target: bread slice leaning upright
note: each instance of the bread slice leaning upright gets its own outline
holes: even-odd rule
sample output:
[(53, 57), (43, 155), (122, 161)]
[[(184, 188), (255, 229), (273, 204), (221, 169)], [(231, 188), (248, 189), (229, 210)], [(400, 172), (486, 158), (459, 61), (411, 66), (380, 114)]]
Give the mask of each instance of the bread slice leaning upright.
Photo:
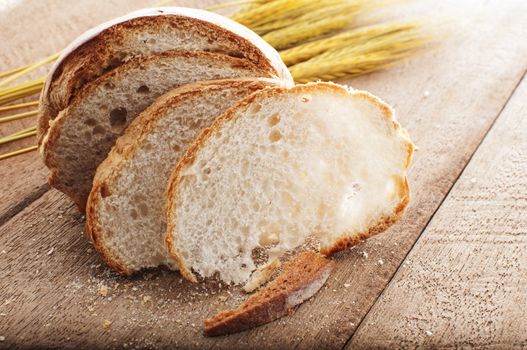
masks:
[(171, 91), (162, 96), (133, 121), (126, 131), (118, 140), (108, 156), (97, 169), (87, 206), (86, 215), (87, 232), (97, 250), (108, 264), (123, 274), (130, 274), (143, 268), (165, 265), (175, 267), (175, 262), (169, 258), (163, 239), (166, 228), (164, 212), (167, 181), (177, 162), (188, 146), (203, 129), (211, 125), (214, 119), (238, 101), (256, 91), (275, 84), (275, 81), (260, 79), (241, 79), (204, 82), (188, 85)]
[(292, 81), (291, 75), (275, 50), (255, 33), (242, 25), (223, 16), (204, 10), (176, 7), (142, 9), (104, 23), (93, 28), (81, 35), (66, 48), (51, 70), (42, 93), (39, 109), (38, 130), (39, 143), (47, 132), (50, 121), (56, 118), (59, 112), (67, 107), (70, 102), (85, 85), (134, 58), (173, 50), (186, 51), (203, 51), (219, 53), (249, 61), (271, 76), (275, 76), (279, 79)]
[(197, 276), (210, 277), (216, 274), (225, 282), (243, 283), (260, 264), (294, 249), (315, 248), (328, 255), (384, 230), (399, 218), (409, 200), (406, 172), (411, 160), (413, 146), (406, 133), (395, 120), (391, 108), (371, 94), (328, 83), (316, 83), (288, 88), (274, 87), (253, 94), (219, 117), (212, 126), (201, 134), (185, 154), (172, 175), (168, 186), (166, 240), (169, 251), (179, 263), (180, 270), (186, 278), (196, 281)]
[(45, 163), (50, 170), (49, 181), (52, 186), (62, 191), (74, 200), (80, 210), (84, 211), (87, 198), (91, 190), (93, 177), (98, 166), (106, 157), (118, 136), (122, 134), (132, 120), (158, 97), (171, 89), (193, 82), (220, 79), (252, 77), (270, 77), (268, 72), (246, 60), (232, 57), (227, 55), (200, 51), (190, 52), (170, 51), (133, 59), (86, 85), (52, 123), (50, 128), (44, 139), (40, 149)]

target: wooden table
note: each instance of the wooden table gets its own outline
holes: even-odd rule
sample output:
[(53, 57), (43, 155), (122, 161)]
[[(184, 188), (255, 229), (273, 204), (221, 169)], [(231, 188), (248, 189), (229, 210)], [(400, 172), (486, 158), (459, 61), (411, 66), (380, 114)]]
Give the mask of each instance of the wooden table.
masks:
[[(389, 12), (395, 18), (418, 16), (433, 17), (429, 25), (442, 33), (440, 44), (423, 56), (392, 69), (348, 81), (354, 87), (371, 91), (395, 106), (399, 118), (419, 148), (409, 175), (413, 198), (404, 219), (388, 231), (336, 257), (337, 267), (323, 290), (291, 316), (247, 332), (226, 337), (206, 338), (201, 335), (201, 319), (239, 302), (240, 296), (211, 286), (192, 286), (170, 271), (148, 271), (132, 278), (121, 278), (106, 268), (85, 238), (83, 218), (66, 197), (46, 184), (46, 170), (35, 152), (0, 162), (0, 337), (0, 348), (66, 347), (71, 348), (287, 348), (428, 348), (451, 347), (476, 348), (527, 348), (527, 81), (524, 77), (527, 66), (527, 1), (452, 0), (439, 2), (430, 0), (397, 6)], [(148, 0), (81, 1), (29, 0), (0, 2), (0, 71), (35, 61), (58, 51), (83, 30), (104, 20), (150, 4)], [(33, 118), (0, 125), (1, 136), (34, 124)], [(0, 153), (33, 144), (34, 139), (0, 147)], [(180, 0), (179, 4), (203, 6), (210, 2)]]

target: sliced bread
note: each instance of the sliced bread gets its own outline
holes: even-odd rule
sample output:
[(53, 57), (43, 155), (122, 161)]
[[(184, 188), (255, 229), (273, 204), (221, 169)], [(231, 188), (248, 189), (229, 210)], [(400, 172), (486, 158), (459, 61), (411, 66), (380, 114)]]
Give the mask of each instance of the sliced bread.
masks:
[(271, 322), (290, 313), (293, 308), (316, 294), (327, 280), (334, 266), (334, 262), (312, 251), (307, 251), (300, 254), (285, 264), (284, 268), (280, 275), (267, 286), (250, 297), (237, 309), (221, 312), (212, 318), (204, 321), (204, 333), (208, 336), (216, 336), (235, 333)]
[(262, 90), (240, 102), (215, 121), (213, 125), (202, 133), (188, 150), (171, 176), (168, 189), (166, 242), (170, 252), (178, 262), (181, 273), (188, 279), (196, 281), (197, 276), (208, 277), (218, 274), (224, 282), (244, 283), (259, 264), (305, 245), (317, 247), (325, 255), (341, 250), (387, 228), (400, 217), (409, 200), (406, 172), (411, 160), (413, 146), (406, 133), (394, 119), (393, 110), (379, 99), (368, 93), (329, 83), (315, 83), (288, 88), (276, 87)]
[(168, 256), (163, 237), (166, 230), (164, 211), (167, 182), (171, 172), (188, 146), (203, 129), (211, 125), (215, 117), (221, 114), (239, 100), (258, 90), (275, 84), (270, 80), (239, 79), (195, 83), (170, 91), (159, 98), (133, 121), (98, 168), (94, 180), (86, 211), (86, 223), (88, 236), (92, 239), (97, 250), (108, 264), (123, 274), (130, 274), (141, 269), (163, 265), (175, 268), (175, 262)]
[(158, 97), (169, 90), (195, 81), (248, 77), (270, 77), (268, 71), (253, 64), (247, 60), (216, 53), (168, 51), (161, 53), (133, 59), (86, 85), (52, 123), (41, 145), (41, 151), (45, 163), (50, 170), (49, 182), (53, 186), (65, 193), (73, 199), (80, 210), (84, 211), (87, 198), (91, 189), (93, 177), (97, 167), (106, 157), (118, 136), (121, 135), (131, 121)]
[(41, 97), (38, 127), (39, 141), (43, 138), (49, 127), (49, 121), (53, 119), (65, 108), (80, 89), (89, 82), (119, 66), (134, 57), (172, 50), (189, 51), (206, 51), (220, 53), (248, 60), (270, 75), (292, 82), (291, 75), (275, 50), (251, 30), (238, 23), (220, 15), (211, 12), (189, 8), (167, 7), (140, 10), (102, 24), (86, 32), (69, 45), (51, 70)]

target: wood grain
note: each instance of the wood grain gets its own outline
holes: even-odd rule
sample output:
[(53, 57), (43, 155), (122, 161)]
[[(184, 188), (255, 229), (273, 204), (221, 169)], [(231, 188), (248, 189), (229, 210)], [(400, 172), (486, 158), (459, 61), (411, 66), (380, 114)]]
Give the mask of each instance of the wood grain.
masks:
[(364, 321), (350, 343), (350, 348), (443, 347), (464, 346), (474, 348), (527, 348), (527, 185), (527, 79), (524, 79), (505, 110), (477, 152), (390, 284)]
[[(0, 335), (7, 337), (0, 347), (76, 347), (79, 343), (95, 348), (118, 347), (170, 347), (176, 345), (188, 348), (342, 348), (378, 297), (446, 195), (517, 85), (527, 65), (526, 29), (523, 23), (526, 3), (472, 0), (436, 2), (429, 0), (399, 7), (391, 12), (394, 17), (403, 18), (410, 13), (455, 17), (450, 24), (452, 31), (433, 52), (388, 71), (354, 79), (351, 84), (378, 94), (396, 107), (400, 120), (419, 147), (409, 178), (414, 198), (403, 221), (388, 232), (336, 257), (337, 266), (326, 287), (316, 297), (300, 307), (292, 316), (245, 333), (214, 339), (202, 337), (200, 320), (235, 305), (239, 298), (237, 294), (223, 301), (211, 286), (193, 287), (181, 282), (178, 274), (160, 271), (143, 273), (133, 279), (122, 279), (105, 269), (81, 234), (84, 222), (66, 198), (55, 191), (48, 191), (0, 227), (0, 250), (6, 250), (0, 257), (0, 292)], [(111, 295), (104, 298), (97, 293), (101, 284), (110, 286)], [(151, 297), (155, 304), (143, 303), (144, 295)], [(112, 322), (106, 329), (102, 326), (105, 319)]]

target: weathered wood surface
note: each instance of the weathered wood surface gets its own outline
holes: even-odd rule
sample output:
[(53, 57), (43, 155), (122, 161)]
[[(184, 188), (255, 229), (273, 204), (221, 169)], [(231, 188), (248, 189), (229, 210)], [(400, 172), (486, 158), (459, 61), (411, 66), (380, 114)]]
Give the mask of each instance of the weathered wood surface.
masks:
[(527, 103), (527, 79), (524, 80), (446, 199), (376, 304), (361, 325), (350, 343), (350, 348), (383, 347), (449, 347), (462, 346), (484, 348), (527, 348)]
[[(176, 274), (164, 271), (147, 272), (131, 279), (119, 278), (106, 269), (84, 238), (82, 218), (64, 196), (53, 190), (37, 192), (33, 189), (43, 185), (43, 170), (35, 164), (35, 171), (21, 179), (16, 171), (29, 164), (22, 162), (0, 163), (0, 176), (7, 173), (5, 164), (12, 168), (9, 176), (2, 176), (2, 209), (6, 221), (0, 228), (0, 334), (6, 338), (0, 347), (76, 347), (80, 344), (94, 348), (115, 347), (169, 347), (174, 346), (202, 348), (342, 348), (375, 302), (441, 203), (521, 79), (527, 65), (526, 32), (522, 15), (526, 9), (525, 3), (468, 0), (442, 2), (426, 1), (404, 6), (393, 12), (394, 18), (410, 13), (449, 17), (451, 30), (436, 50), (396, 68), (349, 81), (354, 87), (366, 89), (381, 96), (396, 107), (400, 119), (419, 148), (409, 177), (414, 198), (403, 221), (388, 232), (336, 257), (338, 264), (325, 289), (287, 318), (245, 333), (210, 340), (201, 336), (201, 320), (218, 310), (234, 305), (240, 296), (234, 295), (223, 302), (226, 290), (221, 295), (202, 292), (213, 287), (191, 287)], [(83, 15), (94, 15), (87, 8), (101, 8), (100, 2), (86, 2)], [(39, 17), (48, 19), (44, 26), (56, 22), (49, 10)], [(98, 293), (102, 284), (110, 288), (105, 298)], [(20, 18), (19, 25), (31, 23), (30, 18)], [(105, 18), (114, 16), (105, 11), (97, 15)], [(82, 31), (73, 21), (70, 30)], [(105, 329), (104, 320), (113, 322)], [(0, 15), (8, 17), (12, 9)], [(26, 208), (16, 214), (21, 207), (28, 204)], [(368, 342), (357, 345), (369, 347)]]

